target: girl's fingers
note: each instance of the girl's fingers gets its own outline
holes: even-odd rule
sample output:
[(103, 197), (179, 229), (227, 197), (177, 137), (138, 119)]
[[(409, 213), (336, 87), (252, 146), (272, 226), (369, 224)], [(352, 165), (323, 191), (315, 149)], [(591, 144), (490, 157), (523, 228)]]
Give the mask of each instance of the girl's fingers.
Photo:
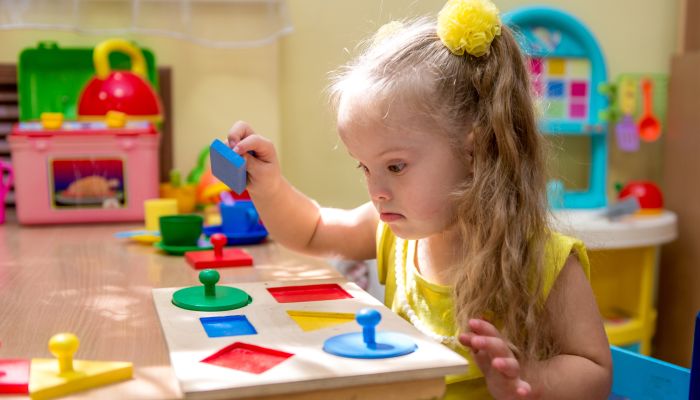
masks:
[(468, 323), (470, 328), (472, 332), (476, 333), (477, 335), (501, 337), (500, 333), (496, 327), (492, 324), (482, 319), (470, 319)]
[(513, 355), (506, 342), (499, 337), (483, 336), (475, 336), (471, 338), (471, 348), (488, 353), (491, 358), (511, 358)]
[(255, 134), (255, 133), (251, 126), (247, 123), (243, 121), (237, 121), (230, 129), (228, 135), (228, 142), (229, 146), (233, 148), (235, 146), (243, 139), (247, 137)]
[(458, 335), (458, 339), (460, 343), (464, 346), (471, 347), (471, 338), (475, 335), (471, 333), (462, 333)]
[(240, 155), (244, 156), (246, 159), (253, 158), (265, 162), (272, 162), (276, 157), (274, 147), (271, 141), (259, 135), (252, 135), (243, 139), (234, 146), (233, 150)]
[(474, 359), (478, 365), (482, 372), (487, 371), (490, 367), (491, 363), (491, 359), (489, 355), (486, 351), (481, 351), (477, 348), (472, 345), (471, 339), (477, 336), (471, 333), (463, 333), (458, 336), (460, 343), (465, 346), (471, 348)]
[(529, 398), (529, 397), (531, 393), (531, 387), (528, 382), (521, 380), (519, 380), (517, 384), (516, 392), (519, 397), (524, 398)]
[(491, 365), (494, 368), (506, 377), (511, 379), (515, 379), (519, 377), (520, 371), (519, 362), (515, 358), (509, 357), (497, 357), (492, 360)]

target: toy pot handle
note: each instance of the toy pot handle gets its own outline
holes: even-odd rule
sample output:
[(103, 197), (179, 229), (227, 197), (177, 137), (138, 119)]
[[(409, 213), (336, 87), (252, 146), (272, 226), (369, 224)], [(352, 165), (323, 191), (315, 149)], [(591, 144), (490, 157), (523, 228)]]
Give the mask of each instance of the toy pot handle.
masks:
[(115, 51), (119, 51), (128, 55), (131, 61), (131, 72), (145, 79), (147, 78), (146, 73), (146, 64), (145, 59), (141, 51), (131, 43), (123, 39), (108, 39), (98, 44), (93, 51), (93, 60), (97, 77), (100, 79), (106, 79), (111, 72), (109, 61), (109, 54)]

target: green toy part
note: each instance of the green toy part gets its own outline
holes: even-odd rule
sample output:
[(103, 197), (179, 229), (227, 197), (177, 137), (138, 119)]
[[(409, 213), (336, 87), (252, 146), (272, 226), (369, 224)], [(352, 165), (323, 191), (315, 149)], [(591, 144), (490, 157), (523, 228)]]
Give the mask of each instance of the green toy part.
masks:
[(200, 271), (199, 279), (203, 286), (194, 286), (177, 290), (173, 295), (172, 302), (174, 305), (184, 309), (198, 311), (223, 311), (232, 310), (244, 307), (252, 302), (252, 298), (244, 291), (233, 287), (216, 285), (220, 278), (220, 274), (216, 271), (211, 269)]
[[(60, 48), (56, 42), (48, 41), (41, 41), (36, 48), (26, 48), (19, 54), (18, 69), (18, 87), (20, 99), (31, 99), (31, 101), (21, 101), (19, 105), (19, 121), (39, 120), (42, 112), (51, 112), (62, 113), (66, 120), (74, 120), (78, 117), (76, 110), (81, 90), (85, 85), (95, 74), (92, 48)], [(158, 89), (157, 72), (154, 54), (148, 49), (140, 48), (146, 62), (146, 72), (149, 82), (154, 88)], [(130, 60), (127, 55), (119, 52), (114, 52), (108, 56), (113, 70), (130, 70)], [(35, 92), (40, 87), (41, 91)]]
[(205, 171), (207, 166), (207, 162), (209, 159), (209, 145), (202, 150), (198, 156), (196, 165), (189, 173), (187, 177), (187, 183), (191, 184), (195, 184), (199, 183), (202, 175)]

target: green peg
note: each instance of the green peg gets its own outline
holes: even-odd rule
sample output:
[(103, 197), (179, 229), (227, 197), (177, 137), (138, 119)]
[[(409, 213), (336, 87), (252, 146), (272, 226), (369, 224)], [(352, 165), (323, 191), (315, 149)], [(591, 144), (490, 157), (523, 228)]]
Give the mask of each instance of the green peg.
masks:
[(199, 277), (202, 286), (196, 286), (180, 289), (173, 294), (172, 303), (176, 306), (185, 309), (199, 311), (223, 311), (241, 308), (252, 302), (252, 298), (244, 291), (234, 287), (226, 286), (216, 285), (220, 279), (220, 274), (216, 270), (208, 269), (200, 272)]
[(212, 297), (216, 297), (216, 288), (215, 284), (220, 280), (220, 276), (218, 272), (214, 270), (210, 269), (208, 270), (204, 270), (200, 272), (199, 278), (201, 282), (204, 286), (205, 296)]

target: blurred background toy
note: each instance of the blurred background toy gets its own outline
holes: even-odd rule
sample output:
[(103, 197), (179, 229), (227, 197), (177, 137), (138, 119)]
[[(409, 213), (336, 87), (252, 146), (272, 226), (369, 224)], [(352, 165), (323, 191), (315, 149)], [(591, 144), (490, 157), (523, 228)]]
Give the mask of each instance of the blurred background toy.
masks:
[(638, 212), (639, 214), (654, 215), (661, 214), (663, 210), (663, 205), (664, 205), (662, 192), (657, 185), (650, 181), (629, 181), (620, 191), (618, 197), (621, 200), (632, 196), (637, 198), (641, 208)]
[(117, 238), (124, 239), (128, 239), (135, 242), (143, 244), (151, 245), (160, 240), (161, 238), (159, 220), (161, 216), (178, 215), (178, 203), (176, 199), (170, 198), (157, 198), (144, 201), (144, 216), (145, 227), (141, 229), (119, 232), (114, 235)]
[(586, 163), (588, 171), (576, 171), (576, 175), (586, 176), (583, 187), (576, 187), (566, 170), (555, 168), (556, 174), (549, 186), (550, 203), (553, 208), (574, 209), (588, 209), (605, 207), (608, 203), (606, 194), (608, 146), (607, 142), (608, 124), (601, 117), (601, 112), (608, 108), (608, 98), (598, 91), (599, 86), (607, 81), (607, 69), (604, 55), (594, 35), (578, 18), (566, 12), (549, 7), (533, 6), (512, 10), (504, 15), (504, 22), (521, 34), (521, 47), (528, 59), (533, 88), (541, 106), (540, 130), (543, 134), (556, 136), (558, 140), (574, 141), (586, 144), (590, 162)]
[(205, 235), (210, 236), (217, 234), (223, 234), (227, 239), (227, 245), (243, 245), (261, 243), (266, 239), (268, 232), (260, 220), (256, 209), (252, 201), (248, 200), (234, 200), (228, 192), (222, 192), (222, 198), (227, 199), (218, 203), (219, 214), (222, 222), (219, 224), (204, 226), (204, 231)]
[(160, 198), (171, 198), (176, 200), (177, 202), (179, 212), (184, 214), (194, 212), (197, 204), (196, 185), (189, 183), (182, 183), (180, 171), (174, 170), (170, 171), (170, 181), (166, 183), (160, 183)]
[[(117, 111), (126, 114), (129, 120), (144, 120), (159, 123), (162, 119), (162, 108), (160, 100), (147, 80), (146, 61), (141, 51), (131, 43), (123, 39), (109, 39), (100, 43), (94, 48), (93, 56), (95, 75), (82, 90), (78, 105), (78, 117), (82, 120), (101, 119), (110, 111)], [(110, 68), (109, 55), (113, 52), (120, 52), (129, 56), (131, 61), (131, 71), (118, 70), (114, 71)]]
[(639, 136), (644, 140), (648, 142), (656, 141), (661, 136), (661, 124), (658, 119), (653, 113), (652, 81), (648, 79), (644, 79), (642, 82), (642, 87), (644, 102), (644, 109), (643, 114), (638, 123), (639, 127)]
[[(158, 197), (160, 136), (157, 126), (147, 120), (132, 121), (129, 116), (135, 111), (114, 106), (90, 117), (88, 121), (78, 121), (79, 102), (86, 103), (86, 93), (80, 93), (80, 88), (90, 86), (89, 81), (102, 66), (94, 64), (94, 57), (103, 58), (107, 68), (134, 68), (149, 79), (148, 96), (153, 96), (151, 86), (157, 87), (155, 59), (152, 52), (140, 49), (125, 41), (117, 41), (125, 45), (105, 47), (95, 52), (93, 48), (62, 48), (53, 42), (40, 42), (36, 48), (26, 48), (20, 53), (17, 74), (19, 123), (13, 125), (8, 139), (12, 159), (17, 220), (23, 224), (76, 223), (96, 222), (141, 221), (144, 217), (142, 204), (145, 200)], [(132, 91), (130, 86), (121, 86), (112, 93), (124, 100), (146, 96), (143, 91)], [(98, 98), (109, 97), (105, 89), (95, 94)], [(121, 81), (124, 75), (112, 75), (112, 80)]]

